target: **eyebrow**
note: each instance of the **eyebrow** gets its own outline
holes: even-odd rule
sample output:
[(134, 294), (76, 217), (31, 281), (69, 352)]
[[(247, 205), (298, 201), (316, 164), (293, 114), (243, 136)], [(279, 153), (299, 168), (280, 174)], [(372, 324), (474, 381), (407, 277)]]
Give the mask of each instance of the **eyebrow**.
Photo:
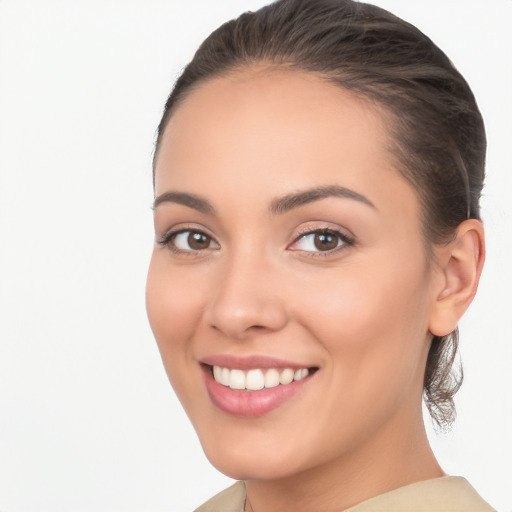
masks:
[(365, 196), (345, 187), (333, 185), (309, 189), (295, 193), (292, 193), (276, 199), (271, 202), (270, 209), (271, 213), (276, 214), (282, 214), (291, 210), (312, 202), (322, 199), (332, 197), (338, 197), (350, 199), (358, 201), (372, 208), (376, 209), (375, 205)]
[(162, 203), (177, 203), (191, 208), (203, 213), (212, 215), (215, 214), (215, 209), (209, 201), (194, 194), (179, 192), (168, 191), (155, 198), (152, 208), (155, 209)]
[[(334, 185), (329, 185), (305, 190), (283, 196), (275, 199), (271, 202), (269, 210), (272, 214), (277, 215), (285, 213), (291, 210), (312, 202), (326, 198), (333, 197), (338, 197), (350, 199), (358, 201), (372, 208), (376, 209), (373, 203), (363, 195), (345, 187)], [(174, 203), (186, 206), (206, 214), (214, 215), (216, 211), (212, 204), (206, 199), (194, 194), (180, 192), (168, 191), (155, 198), (153, 205), (153, 210), (163, 203)]]

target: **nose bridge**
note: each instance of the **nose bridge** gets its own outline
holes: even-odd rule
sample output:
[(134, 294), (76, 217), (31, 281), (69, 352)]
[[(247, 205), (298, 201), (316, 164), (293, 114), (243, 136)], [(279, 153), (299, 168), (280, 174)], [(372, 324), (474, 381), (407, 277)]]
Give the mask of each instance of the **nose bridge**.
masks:
[(212, 299), (208, 307), (208, 323), (214, 328), (222, 332), (230, 338), (240, 339), (249, 336), (251, 332), (268, 332), (278, 330), (286, 324), (287, 318), (285, 304), (279, 292), (279, 284), (275, 265), (259, 251), (247, 246), (245, 249), (227, 255), (222, 264), (216, 284), (217, 288), (212, 295)]

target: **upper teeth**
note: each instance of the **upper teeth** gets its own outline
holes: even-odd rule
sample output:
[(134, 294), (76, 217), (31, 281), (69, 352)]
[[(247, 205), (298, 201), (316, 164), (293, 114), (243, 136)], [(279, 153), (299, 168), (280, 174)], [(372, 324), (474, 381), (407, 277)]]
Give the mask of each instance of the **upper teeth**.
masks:
[(265, 373), (260, 369), (253, 369), (246, 372), (242, 370), (225, 368), (217, 366), (213, 366), (213, 374), (215, 381), (232, 389), (239, 390), (245, 389), (255, 391), (265, 388), (271, 388), (283, 384), (288, 384), (295, 380), (301, 380), (309, 374), (309, 370), (306, 368), (295, 370), (288, 368), (283, 370), (273, 369), (268, 369)]

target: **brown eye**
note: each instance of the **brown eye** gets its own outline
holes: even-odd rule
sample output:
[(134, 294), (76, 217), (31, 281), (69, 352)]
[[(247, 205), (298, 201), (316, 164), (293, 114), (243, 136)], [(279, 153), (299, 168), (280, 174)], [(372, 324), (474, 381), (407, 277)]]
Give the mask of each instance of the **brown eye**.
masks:
[(207, 249), (211, 242), (211, 238), (206, 235), (202, 233), (194, 232), (190, 232), (187, 238), (188, 246), (189, 244), (190, 249), (194, 250), (198, 250)]
[(320, 251), (326, 251), (334, 249), (338, 246), (339, 242), (339, 236), (333, 234), (327, 233), (315, 233), (314, 236), (314, 247)]
[(354, 243), (352, 239), (337, 230), (325, 229), (321, 229), (312, 231), (299, 236), (293, 244), (288, 248), (291, 250), (320, 254), (318, 253), (333, 253), (345, 246), (350, 246)]
[(199, 231), (186, 230), (186, 231), (179, 232), (171, 235), (168, 241), (164, 241), (164, 244), (177, 251), (186, 252), (201, 251), (211, 249), (218, 249), (219, 245), (208, 235)]

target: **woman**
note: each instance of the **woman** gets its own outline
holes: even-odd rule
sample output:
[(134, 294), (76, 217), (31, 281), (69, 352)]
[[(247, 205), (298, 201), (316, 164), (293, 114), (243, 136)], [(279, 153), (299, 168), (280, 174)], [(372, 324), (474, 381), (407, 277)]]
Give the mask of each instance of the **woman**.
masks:
[(457, 323), (474, 297), (484, 259), (484, 236), (478, 208), (484, 173), (485, 135), (482, 119), (467, 83), (441, 51), (417, 29), (377, 7), (344, 0), (282, 0), (221, 26), (204, 42), (170, 94), (159, 129), (154, 161), (156, 243), (148, 275), (147, 296), (148, 315), (170, 380), (194, 426), (209, 460), (222, 472), (241, 481), (203, 506), (199, 511), (258, 511), (492, 510), (463, 478), (446, 477), (431, 451), (422, 421), (422, 395), (434, 420), (442, 427), (454, 420), (453, 397), (461, 382), (451, 369), (457, 345)]

